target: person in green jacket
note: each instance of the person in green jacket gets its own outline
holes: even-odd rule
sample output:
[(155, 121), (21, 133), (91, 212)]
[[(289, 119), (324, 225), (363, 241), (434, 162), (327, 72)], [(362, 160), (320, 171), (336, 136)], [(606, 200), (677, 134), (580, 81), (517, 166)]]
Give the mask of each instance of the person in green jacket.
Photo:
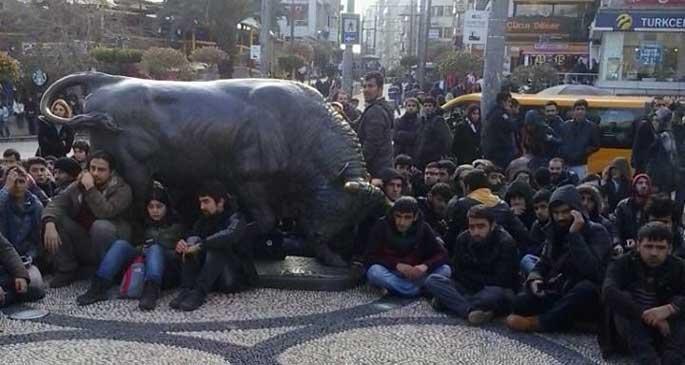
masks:
[(142, 310), (151, 310), (155, 308), (159, 297), (164, 276), (179, 272), (179, 263), (174, 251), (176, 243), (183, 235), (184, 229), (172, 207), (168, 193), (161, 184), (155, 183), (151, 193), (146, 202), (146, 217), (144, 239), (137, 247), (125, 240), (117, 240), (111, 245), (92, 280), (90, 287), (87, 292), (77, 298), (77, 303), (82, 306), (91, 304), (108, 299), (107, 292), (117, 274), (121, 273), (135, 257), (142, 254), (145, 259), (145, 277), (143, 293), (138, 306)]

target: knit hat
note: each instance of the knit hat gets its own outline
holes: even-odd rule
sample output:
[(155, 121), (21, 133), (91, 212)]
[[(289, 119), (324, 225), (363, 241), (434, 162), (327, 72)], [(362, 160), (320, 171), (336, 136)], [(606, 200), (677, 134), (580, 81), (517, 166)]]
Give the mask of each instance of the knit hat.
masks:
[(648, 195), (650, 195), (652, 191), (652, 182), (650, 176), (646, 174), (642, 173), (643, 174), (639, 174), (634, 177), (631, 186), (633, 195), (636, 195), (636, 191), (635, 187), (639, 179), (646, 179), (649, 186), (649, 190)]
[(75, 178), (77, 177), (82, 170), (78, 162), (71, 158), (67, 157), (63, 157), (58, 159), (54, 163), (54, 169), (58, 169), (62, 171)]
[(146, 201), (146, 206), (150, 201), (155, 200), (161, 202), (169, 208), (171, 208), (171, 200), (168, 192), (160, 182), (154, 181), (152, 189)]

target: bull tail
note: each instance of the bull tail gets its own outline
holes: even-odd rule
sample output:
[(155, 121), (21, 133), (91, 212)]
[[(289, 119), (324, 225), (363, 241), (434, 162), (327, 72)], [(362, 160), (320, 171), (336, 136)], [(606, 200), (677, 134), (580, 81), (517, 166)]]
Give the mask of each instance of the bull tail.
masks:
[(124, 79), (120, 76), (115, 76), (98, 72), (83, 72), (69, 75), (62, 78), (50, 85), (41, 98), (40, 107), (40, 112), (44, 118), (53, 123), (60, 124), (66, 124), (72, 121), (73, 117), (69, 118), (63, 118), (55, 115), (51, 112), (50, 107), (55, 96), (67, 88), (78, 85), (82, 85), (87, 87), (87, 89), (92, 90), (101, 86), (114, 83)]

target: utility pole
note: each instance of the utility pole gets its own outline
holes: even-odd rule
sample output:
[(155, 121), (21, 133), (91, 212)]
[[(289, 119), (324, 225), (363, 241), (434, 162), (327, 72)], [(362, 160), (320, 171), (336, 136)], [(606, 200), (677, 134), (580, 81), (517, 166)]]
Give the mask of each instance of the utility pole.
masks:
[(378, 18), (379, 7), (377, 3), (376, 6), (376, 10), (374, 15), (374, 19), (373, 38), (373, 45), (374, 55), (377, 55), (377, 51), (376, 49), (377, 45), (376, 38), (377, 40)]
[(261, 20), (260, 39), (259, 39), (261, 47), (260, 58), (260, 69), (263, 77), (269, 77), (271, 66), (270, 38), (271, 18), (271, 8), (270, 0), (261, 0), (261, 5), (260, 14)]
[(422, 0), (422, 14), (419, 29), (420, 29), (419, 36), (420, 41), (418, 43), (418, 57), (419, 61), (417, 69), (417, 81), (422, 89), (425, 81), (425, 72), (427, 53), (427, 44), (429, 40), (430, 22), (430, 18), (431, 0)]
[[(344, 51), (343, 56), (343, 88), (347, 93), (349, 95), (353, 95), (353, 58), (354, 56), (353, 51), (353, 47), (351, 44), (347, 44)], [(347, 0), (346, 13), (354, 13), (355, 0)]]
[[(500, 90), (501, 86), (501, 80), (504, 66), (506, 23), (508, 12), (508, 0), (491, 0), (491, 8), (489, 16), (487, 41), (485, 49), (485, 60), (481, 101), (481, 115), (486, 116), (489, 111), (494, 107), (496, 95)], [(482, 139), (486, 139), (485, 134)], [(482, 120), (486, 120), (485, 116)]]
[(410, 11), (409, 34), (409, 40), (408, 55), (414, 55), (415, 38), (414, 31), (415, 14), (416, 8), (416, 4), (415, 0), (411, 0), (410, 5)]

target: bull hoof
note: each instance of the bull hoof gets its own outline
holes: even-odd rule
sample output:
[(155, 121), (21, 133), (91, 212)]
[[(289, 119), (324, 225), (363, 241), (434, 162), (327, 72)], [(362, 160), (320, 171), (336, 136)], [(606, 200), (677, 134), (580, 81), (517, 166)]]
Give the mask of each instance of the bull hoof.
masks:
[(344, 268), (348, 266), (348, 263), (339, 255), (330, 250), (328, 246), (322, 243), (317, 251), (316, 259), (321, 263), (326, 266)]

